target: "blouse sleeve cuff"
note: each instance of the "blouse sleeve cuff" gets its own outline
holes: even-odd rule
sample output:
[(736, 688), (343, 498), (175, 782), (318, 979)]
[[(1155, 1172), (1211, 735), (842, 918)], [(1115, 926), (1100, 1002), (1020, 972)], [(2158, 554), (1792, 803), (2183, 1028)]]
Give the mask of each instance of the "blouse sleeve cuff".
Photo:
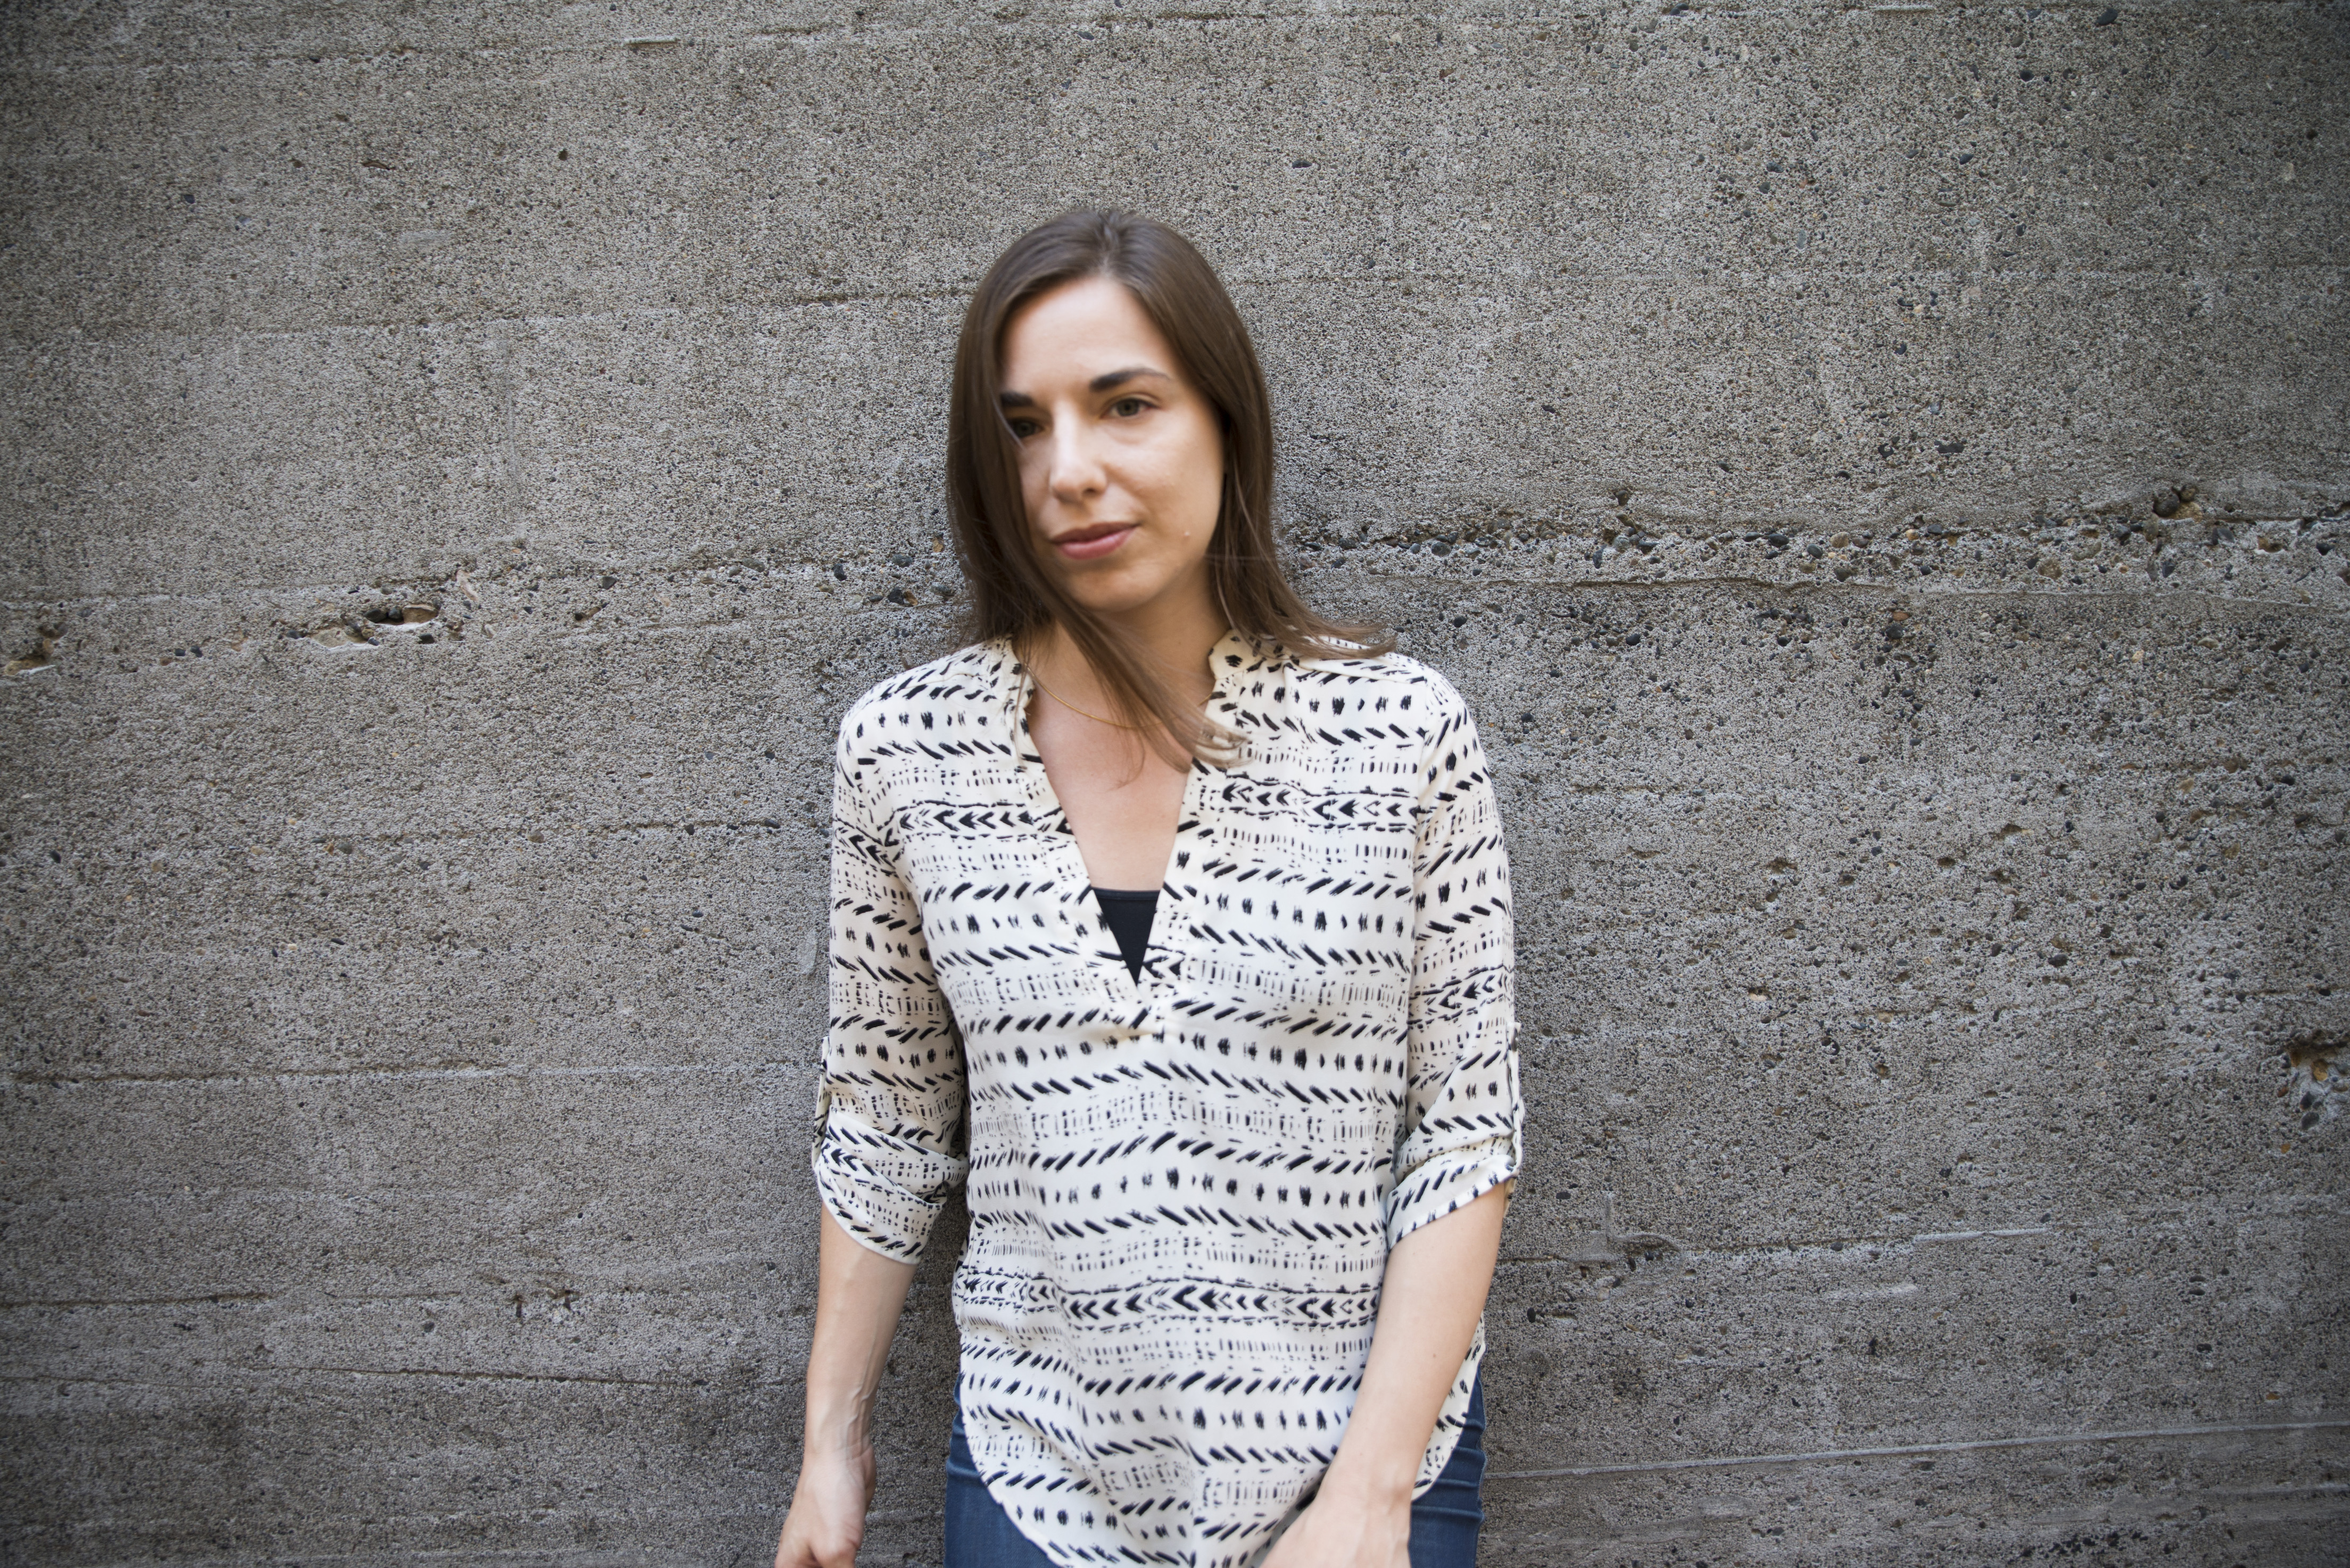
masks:
[(872, 1251), (906, 1262), (918, 1262), (930, 1230), (943, 1205), (908, 1186), (905, 1177), (942, 1194), (962, 1179), (963, 1163), (891, 1137), (868, 1125), (837, 1100), (831, 1103), (810, 1157), (820, 1200), (847, 1235)]
[(1390, 1198), (1386, 1230), (1389, 1250), (1411, 1231), (1471, 1203), (1490, 1190), (1517, 1177), (1521, 1162), (1520, 1136), (1515, 1130), (1483, 1143), (1436, 1154), (1400, 1180)]

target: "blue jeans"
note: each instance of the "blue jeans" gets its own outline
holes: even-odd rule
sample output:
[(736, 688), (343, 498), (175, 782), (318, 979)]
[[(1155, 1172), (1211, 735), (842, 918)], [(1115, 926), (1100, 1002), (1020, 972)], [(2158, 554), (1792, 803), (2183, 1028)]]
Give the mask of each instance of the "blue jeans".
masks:
[[(1480, 1494), (1485, 1459), (1481, 1442), (1485, 1425), (1481, 1376), (1473, 1386), (1462, 1432), (1450, 1461), (1434, 1484), (1412, 1502), (1409, 1552), (1411, 1568), (1473, 1568), (1482, 1516)], [(950, 1435), (945, 1506), (945, 1568), (1054, 1568), (1050, 1557), (1021, 1533), (986, 1488), (973, 1463), (959, 1408)]]

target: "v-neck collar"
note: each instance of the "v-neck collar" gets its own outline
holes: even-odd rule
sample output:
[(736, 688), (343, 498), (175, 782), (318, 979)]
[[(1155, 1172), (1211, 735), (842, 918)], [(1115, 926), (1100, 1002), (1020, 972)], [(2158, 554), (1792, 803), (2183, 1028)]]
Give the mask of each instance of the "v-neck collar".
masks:
[[(1195, 761), (1188, 770), (1174, 836), (1158, 890), (1159, 900), (1139, 981), (1128, 967), (1099, 909), (1087, 904), (1094, 888), (1080, 848), (1029, 728), (1028, 715), (1037, 687), (1033, 674), (1006, 637), (996, 639), (1005, 712), (1013, 740), (1013, 761), (1040, 831), (1047, 836), (1054, 863), (1055, 889), (1066, 911), (1097, 928), (1101, 940), (1086, 950), (1106, 983), (1139, 1002), (1151, 985), (1173, 979), (1180, 960), (1179, 935), (1188, 902), (1175, 874), (1202, 840), (1212, 837), (1212, 825), (1203, 821), (1213, 765)], [(1208, 652), (1211, 680), (1210, 707), (1229, 706), (1232, 688), (1262, 655), (1253, 641), (1230, 628)]]

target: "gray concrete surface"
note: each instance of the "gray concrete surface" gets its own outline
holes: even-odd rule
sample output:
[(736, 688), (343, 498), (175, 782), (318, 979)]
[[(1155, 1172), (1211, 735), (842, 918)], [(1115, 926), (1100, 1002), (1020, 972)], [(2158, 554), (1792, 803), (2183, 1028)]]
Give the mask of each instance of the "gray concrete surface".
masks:
[[(957, 582), (938, 524), (943, 377), (962, 296), (1002, 242), (1069, 202), (1130, 202), (1186, 227), (1230, 278), (1274, 379), (1295, 567), (1323, 606), (1388, 616), (1473, 698), (1501, 763), (1520, 901), (1531, 1153), (1493, 1300), (1489, 1564), (2329, 1563), (2350, 1538), (2350, 1268), (2339, 1070), (2350, 1070), (2350, 662), (2348, 7), (2319, 4), (1584, 5), (598, 4), (103, 4), (15, 5), (0, 22), (0, 660), (6, 1013), (0, 1558), (14, 1563), (757, 1564), (788, 1493), (811, 1293), (810, 1113), (828, 732), (847, 699), (949, 638)], [(894, 1367), (870, 1563), (936, 1562), (951, 1243), (927, 1266)]]

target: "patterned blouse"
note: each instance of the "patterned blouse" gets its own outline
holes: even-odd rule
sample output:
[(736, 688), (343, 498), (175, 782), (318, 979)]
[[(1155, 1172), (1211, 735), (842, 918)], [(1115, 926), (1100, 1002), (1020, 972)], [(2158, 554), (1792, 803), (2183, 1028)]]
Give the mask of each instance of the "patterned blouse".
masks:
[[(1368, 1355), (1386, 1256), (1399, 1239), (1515, 1176), (1522, 1153), (1510, 893), (1495, 793), (1466, 703), (1440, 674), (1402, 655), (1305, 661), (1230, 635), (1213, 650), (1211, 714), (1246, 742), (1235, 764), (1192, 767), (1139, 981), (1119, 954), (1025, 722), (1033, 682), (1006, 643), (980, 644), (876, 686), (843, 718), (837, 758), (827, 1033), (813, 1163), (823, 1202), (849, 1235), (885, 1255), (913, 1262), (949, 1189), (965, 1179), (971, 1231), (951, 1293), (962, 1338), (960, 1398), (977, 1469), (1021, 1531), (1060, 1563), (1245, 1564), (1297, 1510), (1335, 1455)], [(1450, 1459), (1482, 1351), (1481, 1328), (1421, 1463), (1423, 1490)]]

